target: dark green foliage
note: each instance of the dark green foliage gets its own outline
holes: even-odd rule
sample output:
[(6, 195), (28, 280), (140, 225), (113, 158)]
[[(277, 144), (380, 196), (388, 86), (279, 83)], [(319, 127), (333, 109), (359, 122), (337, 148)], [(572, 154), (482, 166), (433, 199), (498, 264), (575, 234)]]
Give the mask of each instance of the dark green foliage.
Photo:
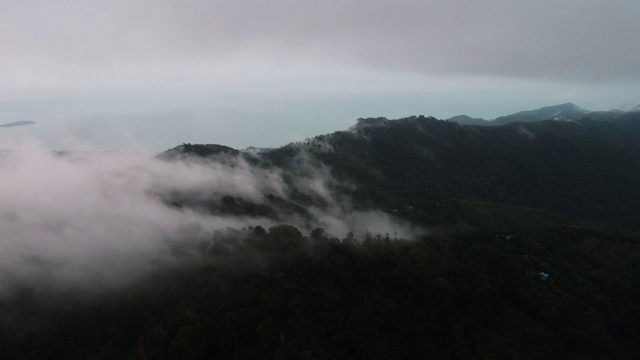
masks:
[[(640, 347), (639, 239), (614, 233), (573, 228), (560, 228), (511, 234), (482, 232), (447, 239), (427, 238), (413, 242), (380, 237), (334, 239), (317, 229), (307, 238), (292, 226), (282, 225), (269, 229), (255, 228), (218, 232), (211, 241), (198, 246), (204, 258), (187, 266), (150, 276), (127, 288), (95, 300), (73, 294), (44, 297), (25, 288), (3, 302), (0, 348), (6, 358), (50, 358), (51, 354), (68, 358), (186, 358), (252, 359), (256, 358), (375, 359), (483, 359), (506, 358), (531, 359), (635, 359)], [(543, 271), (551, 275), (545, 280), (538, 273)]]
[[(640, 230), (638, 213), (630, 210), (640, 195), (640, 148), (636, 139), (640, 138), (640, 117), (628, 115), (613, 122), (594, 121), (588, 118), (573, 122), (550, 121), (490, 127), (464, 126), (431, 118), (415, 117), (393, 121), (382, 119), (361, 120), (352, 132), (339, 132), (324, 136), (334, 151), (313, 153), (317, 158), (332, 168), (334, 175), (345, 182), (357, 184), (356, 190), (351, 193), (358, 207), (382, 208), (389, 212), (396, 210), (412, 221), (437, 225), (463, 222), (478, 228), (494, 228), (478, 224), (475, 204), (484, 203), (485, 216), (504, 228), (523, 229), (529, 226), (527, 217), (538, 218), (546, 210), (545, 223), (566, 224), (579, 221)], [(518, 219), (512, 212), (513, 221), (505, 221), (500, 213), (510, 212), (514, 205), (520, 207)], [(455, 211), (441, 204), (456, 204)]]
[[(640, 230), (640, 219), (633, 209), (640, 194), (640, 116), (636, 113), (612, 114), (590, 113), (576, 121), (546, 121), (527, 123), (512, 123), (502, 126), (466, 126), (422, 116), (395, 120), (381, 118), (359, 119), (353, 130), (318, 136), (303, 143), (295, 143), (254, 156), (241, 155), (255, 166), (281, 168), (285, 182), (290, 186), (289, 201), (273, 198), (266, 206), (252, 204), (238, 197), (230, 207), (201, 198), (185, 202), (179, 196), (168, 201), (206, 209), (215, 214), (237, 214), (244, 211), (251, 215), (281, 219), (278, 213), (291, 214), (306, 210), (295, 205), (324, 207), (323, 200), (295, 190), (296, 180), (314, 174), (315, 169), (325, 165), (340, 182), (329, 184), (336, 196), (347, 196), (353, 200), (356, 209), (381, 209), (401, 216), (415, 223), (440, 226), (458, 224), (477, 229), (494, 229), (497, 223), (502, 230), (586, 223)], [(194, 145), (186, 144), (163, 154), (194, 154), (218, 161), (221, 154), (239, 156), (237, 151), (216, 145)]]

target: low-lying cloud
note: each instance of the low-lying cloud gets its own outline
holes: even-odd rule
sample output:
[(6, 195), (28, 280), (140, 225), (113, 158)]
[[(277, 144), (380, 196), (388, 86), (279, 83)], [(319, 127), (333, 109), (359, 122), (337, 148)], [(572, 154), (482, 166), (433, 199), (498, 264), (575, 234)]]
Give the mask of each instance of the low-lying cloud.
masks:
[[(171, 255), (171, 248), (191, 240), (211, 239), (215, 230), (259, 225), (267, 228), (278, 223), (288, 223), (308, 232), (316, 226), (323, 227), (328, 233), (342, 237), (349, 231), (361, 236), (365, 233), (387, 233), (400, 237), (412, 237), (411, 227), (380, 211), (355, 211), (344, 198), (337, 200), (330, 190), (331, 179), (326, 169), (311, 173), (293, 183), (284, 181), (282, 170), (251, 166), (241, 157), (233, 157), (221, 162), (183, 161), (165, 161), (143, 154), (101, 152), (78, 154), (53, 154), (35, 143), (26, 143), (1, 152), (0, 161), (0, 292), (18, 284), (56, 288), (110, 288), (149, 271), (176, 263), (177, 259)], [(264, 204), (269, 201), (267, 195), (286, 199), (293, 188), (324, 201), (322, 206), (307, 206), (309, 217), (294, 213), (281, 213), (278, 220), (267, 217), (211, 213), (197, 207), (179, 206), (170, 202), (171, 194), (186, 193), (214, 201), (226, 195), (256, 204)]]

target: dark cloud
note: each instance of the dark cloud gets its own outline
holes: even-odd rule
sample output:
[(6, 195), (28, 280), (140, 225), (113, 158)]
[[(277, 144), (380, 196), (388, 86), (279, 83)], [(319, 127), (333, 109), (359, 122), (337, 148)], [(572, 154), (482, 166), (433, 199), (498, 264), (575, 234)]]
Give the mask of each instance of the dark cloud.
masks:
[(640, 2), (619, 0), (603, 1), (592, 0), (528, 1), (498, 0), (479, 1), (471, 0), (431, 1), (339, 0), (311, 1), (292, 0), (198, 1), (126, 1), (94, 2), (93, 1), (18, 2), (8, 6), (1, 16), (2, 30), (0, 40), (4, 57), (1, 66), (22, 70), (23, 78), (34, 72), (50, 70), (75, 73), (79, 69), (117, 69), (131, 65), (163, 68), (166, 64), (204, 64), (225, 61), (259, 62), (266, 58), (283, 64), (302, 63), (333, 63), (434, 74), (485, 75), (512, 77), (563, 79), (582, 81), (640, 79), (640, 47), (635, 46), (638, 29), (637, 16), (640, 12)]

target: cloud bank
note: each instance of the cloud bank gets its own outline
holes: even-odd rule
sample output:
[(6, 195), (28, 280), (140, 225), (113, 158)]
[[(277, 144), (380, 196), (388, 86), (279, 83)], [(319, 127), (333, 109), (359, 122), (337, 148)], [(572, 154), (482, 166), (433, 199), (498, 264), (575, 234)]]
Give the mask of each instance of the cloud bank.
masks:
[[(293, 183), (286, 183), (281, 170), (252, 167), (239, 157), (220, 162), (166, 162), (148, 156), (125, 153), (52, 154), (35, 143), (24, 143), (11, 150), (2, 151), (0, 160), (0, 290), (5, 291), (17, 284), (49, 288), (107, 289), (135, 279), (142, 274), (178, 263), (170, 250), (188, 242), (212, 238), (215, 230), (260, 225), (266, 228), (281, 223), (288, 223), (308, 232), (316, 226), (323, 226), (329, 233), (343, 237), (349, 230), (361, 235), (368, 231), (394, 234), (410, 238), (413, 230), (407, 225), (379, 211), (352, 211), (348, 202), (335, 200), (327, 186), (328, 177), (322, 178), (318, 172)], [(292, 189), (326, 200), (321, 207), (307, 206), (311, 217), (306, 218), (294, 213), (282, 213), (277, 221), (271, 218), (226, 214), (215, 214), (196, 207), (178, 207), (168, 203), (171, 194), (184, 193), (215, 203), (225, 196), (236, 197), (252, 203), (263, 204), (268, 202), (267, 193), (285, 200)]]

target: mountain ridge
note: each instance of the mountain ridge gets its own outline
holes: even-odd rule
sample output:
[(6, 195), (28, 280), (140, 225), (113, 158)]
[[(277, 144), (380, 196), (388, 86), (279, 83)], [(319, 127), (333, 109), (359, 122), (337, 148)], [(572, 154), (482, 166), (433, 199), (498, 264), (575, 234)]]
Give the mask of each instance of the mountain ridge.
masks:
[(30, 125), (34, 125), (37, 123), (33, 121), (14, 121), (16, 122), (12, 122), (1, 124), (0, 123), (0, 127), (5, 127), (3, 128), (22, 126)]
[(514, 122), (532, 122), (551, 119), (554, 120), (565, 120), (576, 119), (590, 112), (581, 108), (571, 102), (552, 106), (547, 106), (534, 110), (523, 111), (505, 116), (499, 117), (493, 120), (497, 124), (502, 124)]
[(466, 115), (458, 115), (445, 120), (451, 121), (466, 125), (478, 125), (491, 126), (502, 125), (514, 122), (531, 122), (547, 120), (574, 120), (584, 116), (593, 112), (584, 109), (570, 102), (562, 104), (542, 107), (534, 110), (529, 110), (521, 111), (507, 115), (500, 116), (492, 120), (488, 120), (480, 118), (473, 118)]
[(353, 190), (348, 186), (338, 187), (340, 192), (352, 197), (357, 207), (382, 209), (430, 225), (461, 222), (480, 228), (487, 226), (482, 222), (500, 224), (497, 220), (481, 220), (483, 212), (491, 213), (490, 217), (512, 217), (501, 222), (517, 226), (536, 226), (535, 221), (527, 220), (527, 211), (549, 211), (540, 224), (577, 221), (640, 230), (638, 219), (628, 212), (630, 198), (640, 198), (640, 147), (635, 139), (640, 138), (640, 115), (629, 113), (615, 121), (602, 121), (587, 117), (570, 122), (550, 121), (505, 124), (501, 126), (466, 126), (429, 117), (415, 116), (394, 120), (383, 118), (358, 119), (357, 124), (348, 130), (318, 136), (261, 153), (242, 153), (250, 162), (264, 166), (274, 166), (287, 173), (299, 172), (300, 160), (330, 168), (338, 183), (353, 184)]
[(448, 121), (455, 122), (460, 124), (467, 125), (475, 125), (488, 126), (492, 125), (490, 120), (486, 120), (482, 118), (473, 118), (467, 115), (459, 115), (446, 119), (446, 121)]

